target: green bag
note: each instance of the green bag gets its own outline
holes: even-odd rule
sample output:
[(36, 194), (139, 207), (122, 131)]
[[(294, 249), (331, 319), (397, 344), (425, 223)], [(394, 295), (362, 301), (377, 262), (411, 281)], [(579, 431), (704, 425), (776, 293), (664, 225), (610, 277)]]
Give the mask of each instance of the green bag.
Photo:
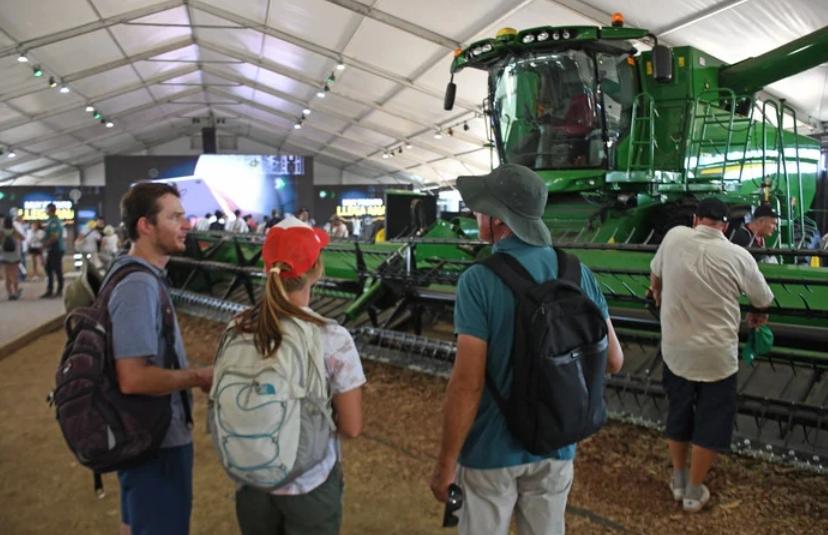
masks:
[(742, 350), (742, 359), (746, 364), (750, 365), (756, 356), (764, 355), (770, 352), (773, 346), (774, 340), (774, 335), (770, 328), (766, 325), (762, 325), (749, 333), (747, 340)]

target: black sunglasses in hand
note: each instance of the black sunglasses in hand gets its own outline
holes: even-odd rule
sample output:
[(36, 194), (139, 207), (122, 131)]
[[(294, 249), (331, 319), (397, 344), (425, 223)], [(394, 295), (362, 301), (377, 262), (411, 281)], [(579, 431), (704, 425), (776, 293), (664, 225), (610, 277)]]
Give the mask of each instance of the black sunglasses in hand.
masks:
[(448, 486), (448, 499), (445, 506), (443, 521), (443, 527), (456, 527), (459, 522), (459, 518), (455, 513), (462, 507), (463, 501), (463, 493), (461, 488), (453, 483)]

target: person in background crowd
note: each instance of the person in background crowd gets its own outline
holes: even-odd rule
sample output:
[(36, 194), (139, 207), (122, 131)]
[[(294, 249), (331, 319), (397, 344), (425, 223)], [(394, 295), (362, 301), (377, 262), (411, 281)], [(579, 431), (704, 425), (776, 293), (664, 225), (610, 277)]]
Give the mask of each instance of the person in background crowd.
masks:
[(0, 234), (0, 244), (2, 244), (2, 248), (0, 248), (0, 259), (4, 268), (5, 282), (8, 298), (13, 301), (19, 299), (21, 292), (19, 285), (18, 272), (22, 254), (21, 251), (21, 242), (24, 236), (15, 229), (13, 218), (9, 216), (3, 219), (2, 231)]
[(249, 231), (247, 224), (241, 216), (241, 210), (237, 209), (234, 212), (234, 219), (229, 219), (225, 224), (225, 230), (229, 232), (240, 233), (245, 233)]
[(271, 210), (270, 218), (267, 219), (264, 225), (264, 231), (265, 233), (272, 227), (279, 223), (283, 218), (283, 217), (279, 210), (275, 209)]
[(14, 209), (14, 214), (13, 214), (15, 230), (24, 238), (20, 241), (21, 247), (21, 259), (19, 267), (20, 280), (24, 281), (27, 280), (28, 275), (27, 256), (29, 244), (28, 243), (28, 231), (29, 227), (23, 219), (22, 216), (22, 211), (18, 209)]
[[(718, 454), (729, 451), (737, 406), (737, 383), (741, 294), (746, 294), (755, 310), (747, 314), (748, 326), (754, 328), (768, 322), (767, 309), (774, 297), (755, 261), (745, 249), (729, 242), (723, 233), (727, 226), (728, 208), (722, 201), (711, 197), (704, 199), (698, 204), (693, 220), (694, 228), (679, 226), (669, 229), (651, 262), (651, 293), (658, 306), (662, 333), (661, 348), (663, 359), (663, 388), (669, 402), (665, 433), (673, 467), (670, 486), (674, 500), (682, 502), (684, 511), (694, 513), (700, 511), (710, 499), (709, 489), (703, 483)], [(691, 460), (688, 472), (687, 463), (688, 452)]]
[[(132, 244), (127, 254), (118, 257), (109, 274), (131, 263), (139, 263), (154, 272), (138, 271), (123, 278), (113, 290), (108, 305), (111, 322), (111, 341), (119, 389), (125, 394), (141, 395), (135, 403), (140, 404), (141, 397), (170, 395), (171, 421), (156, 455), (135, 466), (117, 471), (121, 492), (121, 533), (186, 535), (189, 531), (192, 496), (193, 450), (190, 411), (192, 402), (189, 390), (197, 386), (207, 392), (212, 384), (212, 368), (189, 369), (182, 335), (173, 309), (174, 339), (172, 355), (166, 355), (167, 342), (163, 327), (162, 292), (170, 296), (163, 280), (165, 267), (171, 255), (183, 252), (189, 225), (182, 207), (177, 189), (169, 184), (142, 182), (132, 187), (122, 198), (121, 211), (124, 224)], [(166, 368), (165, 363), (167, 357), (177, 359), (177, 369)]]
[(119, 239), (114, 229), (111, 225), (106, 225), (103, 230), (103, 236), (100, 245), (100, 259), (105, 269), (108, 269), (119, 253)]
[(217, 209), (214, 213), (215, 219), (211, 222), (209, 226), (209, 230), (214, 231), (221, 231), (225, 230), (225, 220), (224, 215), (222, 211)]
[(243, 219), (248, 228), (248, 232), (255, 233), (258, 229), (258, 224), (254, 218), (251, 214), (248, 214), (243, 217)]
[[(778, 222), (778, 214), (767, 204), (763, 204), (755, 208), (749, 223), (743, 225), (734, 232), (730, 241), (745, 248), (765, 248), (770, 246), (766, 243), (766, 239), (772, 236), (776, 230)], [(765, 255), (753, 255), (757, 262), (772, 263), (778, 263), (776, 257)]]
[(39, 280), (43, 278), (43, 273), (40, 268), (44, 264), (43, 253), (43, 241), (45, 238), (45, 233), (40, 222), (36, 220), (30, 228), (27, 234), (28, 250), (31, 257), (31, 267), (30, 274), (33, 280)]
[(209, 212), (205, 214), (203, 218), (199, 219), (196, 224), (194, 230), (200, 232), (209, 230), (212, 214)]
[(312, 217), (308, 209), (303, 207), (299, 211), (296, 216), (299, 220), (312, 226), (315, 226), (315, 221)]
[[(329, 243), (329, 236), (321, 229), (314, 229), (293, 217), (287, 217), (268, 232), (262, 250), (262, 259), (265, 265), (266, 283), (262, 299), (254, 306), (241, 313), (231, 324), (230, 329), (239, 340), (230, 344), (249, 343), (260, 358), (273, 357), (283, 341), (283, 321), (309, 322), (318, 337), (314, 344), (309, 340), (302, 342), (300, 349), (319, 348), (324, 366), (337, 432), (329, 441), (324, 460), (289, 483), (269, 493), (250, 486), (241, 486), (236, 493), (236, 514), (243, 535), (285, 534), (335, 535), (340, 532), (343, 486), (339, 437), (356, 438), (363, 429), (362, 388), (366, 381), (359, 355), (349, 332), (335, 322), (319, 316), (309, 308), (311, 288), (325, 273), (320, 251)], [(315, 358), (308, 352), (306, 358)]]
[(46, 209), (48, 216), (45, 232), (45, 236), (44, 247), (47, 253), (46, 257), (45, 268), (48, 280), (46, 292), (40, 298), (58, 297), (62, 296), (64, 284), (63, 269), (63, 256), (65, 252), (64, 237), (65, 231), (64, 226), (56, 214), (56, 205), (53, 203), (49, 203)]
[(85, 258), (97, 265), (98, 258), (97, 257), (100, 246), (100, 242), (102, 237), (97, 227), (97, 222), (91, 219), (86, 226), (86, 229), (82, 235), (77, 238), (75, 243), (76, 251), (84, 255)]
[(349, 237), (349, 233), (348, 228), (345, 222), (341, 217), (337, 216), (333, 216), (330, 223), (331, 231), (331, 237), (341, 239)]

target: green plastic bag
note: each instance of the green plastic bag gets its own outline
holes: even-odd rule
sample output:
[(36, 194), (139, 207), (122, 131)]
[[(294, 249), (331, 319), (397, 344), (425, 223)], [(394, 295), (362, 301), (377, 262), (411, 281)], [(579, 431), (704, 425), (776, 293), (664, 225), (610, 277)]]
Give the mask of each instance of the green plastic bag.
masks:
[(750, 365), (756, 356), (764, 355), (770, 352), (773, 346), (774, 340), (774, 335), (770, 328), (766, 325), (762, 325), (749, 333), (747, 340), (742, 350), (742, 359), (746, 364)]

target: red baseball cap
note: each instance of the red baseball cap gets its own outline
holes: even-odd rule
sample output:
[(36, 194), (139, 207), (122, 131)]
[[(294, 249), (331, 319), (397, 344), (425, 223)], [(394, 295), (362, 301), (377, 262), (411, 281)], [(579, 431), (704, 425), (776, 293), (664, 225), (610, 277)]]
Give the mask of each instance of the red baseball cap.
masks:
[(322, 250), (330, 243), (329, 234), (320, 228), (314, 228), (292, 216), (288, 216), (268, 231), (262, 250), (262, 258), (267, 270), (277, 263), (281, 263), (289, 266), (289, 270), (284, 270), (279, 274), (283, 279), (299, 277), (308, 271), (318, 259)]

